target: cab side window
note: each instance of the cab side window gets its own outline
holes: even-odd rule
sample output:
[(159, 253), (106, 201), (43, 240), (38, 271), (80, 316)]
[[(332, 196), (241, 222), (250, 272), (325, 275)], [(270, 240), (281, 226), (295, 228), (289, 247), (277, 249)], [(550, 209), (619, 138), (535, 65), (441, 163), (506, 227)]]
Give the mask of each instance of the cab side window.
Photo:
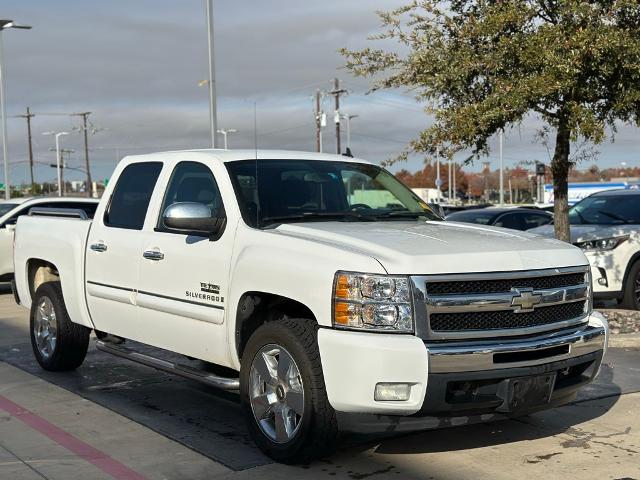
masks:
[(128, 165), (121, 173), (104, 216), (104, 224), (109, 227), (138, 230), (142, 230), (151, 197), (156, 183), (163, 166), (162, 162), (143, 162)]
[(214, 177), (211, 171), (206, 165), (196, 162), (186, 161), (178, 164), (175, 168), (168, 184), (157, 225), (157, 230), (162, 231), (180, 233), (184, 234), (184, 232), (176, 232), (166, 227), (163, 222), (164, 211), (170, 206), (176, 203), (182, 203), (186, 202), (206, 205), (211, 210), (211, 216), (220, 218), (225, 216), (221, 195)]
[(541, 226), (551, 223), (553, 216), (535, 213), (527, 215), (524, 219), (526, 228), (527, 230)]
[(514, 212), (512, 213), (507, 213), (503, 215), (495, 222), (494, 226), (512, 229), (517, 230), (525, 230), (524, 222), (522, 216), (519, 212)]

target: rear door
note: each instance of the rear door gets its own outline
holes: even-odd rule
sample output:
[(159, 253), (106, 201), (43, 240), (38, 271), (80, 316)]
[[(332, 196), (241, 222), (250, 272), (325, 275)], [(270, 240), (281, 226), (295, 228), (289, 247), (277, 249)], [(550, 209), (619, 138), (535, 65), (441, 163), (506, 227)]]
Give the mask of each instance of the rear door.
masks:
[(117, 178), (117, 183), (108, 198), (106, 206), (103, 211), (99, 210), (89, 234), (86, 256), (86, 284), (87, 300), (91, 317), (97, 329), (132, 339), (142, 339), (141, 334), (136, 328), (137, 309), (135, 305), (135, 299), (143, 239), (143, 228), (146, 215), (155, 186), (163, 166), (161, 162), (128, 163)]
[(227, 363), (226, 332), (223, 326), (228, 289), (228, 279), (234, 239), (234, 230), (229, 224), (218, 238), (213, 239), (170, 229), (164, 225), (162, 213), (172, 204), (179, 202), (194, 202), (204, 204), (210, 208), (213, 217), (225, 217), (225, 211), (217, 181), (210, 167), (204, 163), (192, 161), (182, 161), (174, 163), (163, 185), (164, 196), (154, 210), (151, 224), (147, 223), (141, 255), (139, 289), (137, 298), (140, 328), (147, 332), (147, 342), (155, 346), (216, 363)]

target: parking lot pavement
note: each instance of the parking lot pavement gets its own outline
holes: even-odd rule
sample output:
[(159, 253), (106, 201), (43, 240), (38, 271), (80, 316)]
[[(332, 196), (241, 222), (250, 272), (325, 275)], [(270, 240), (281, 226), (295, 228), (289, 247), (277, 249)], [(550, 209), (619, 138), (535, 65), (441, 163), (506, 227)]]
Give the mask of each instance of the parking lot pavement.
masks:
[(27, 312), (15, 306), (11, 295), (0, 295), (0, 479), (166, 478), (171, 479), (248, 479), (257, 476), (272, 479), (298, 478), (395, 479), (508, 479), (535, 476), (569, 479), (640, 479), (640, 352), (636, 349), (611, 349), (597, 383), (584, 392), (577, 403), (520, 419), (391, 437), (346, 438), (339, 446), (337, 454), (307, 466), (291, 467), (274, 464), (256, 450), (245, 431), (236, 397), (103, 354), (92, 348), (84, 365), (74, 373), (56, 374), (41, 371), (33, 360), (28, 337)]

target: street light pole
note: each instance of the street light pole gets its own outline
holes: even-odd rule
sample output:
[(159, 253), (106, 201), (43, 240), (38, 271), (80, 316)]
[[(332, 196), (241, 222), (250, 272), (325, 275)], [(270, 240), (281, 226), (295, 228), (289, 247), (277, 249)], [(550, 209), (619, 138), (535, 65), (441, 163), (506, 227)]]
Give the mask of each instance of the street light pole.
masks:
[(208, 83), (209, 87), (210, 127), (211, 143), (211, 148), (216, 148), (217, 117), (216, 89), (215, 74), (215, 65), (214, 34), (213, 7), (213, 0), (206, 0), (206, 8), (208, 35), (209, 73)]
[(3, 152), (4, 172), (5, 194), (5, 199), (10, 199), (10, 185), (8, 163), (8, 153), (7, 136), (6, 115), (5, 92), (4, 54), (3, 49), (3, 31), (10, 28), (25, 29), (31, 29), (31, 27), (26, 25), (18, 25), (12, 20), (0, 20), (0, 99), (1, 121)]
[(347, 149), (351, 152), (351, 132), (350, 123), (353, 118), (355, 118), (359, 117), (359, 115), (355, 115), (345, 114), (341, 117), (346, 120), (347, 145)]
[(57, 178), (58, 186), (58, 196), (61, 197), (62, 195), (62, 180), (61, 169), (60, 154), (60, 150), (59, 137), (64, 135), (68, 135), (68, 132), (55, 132), (51, 131), (49, 132), (44, 132), (43, 135), (55, 135), (56, 157)]
[(504, 173), (503, 150), (503, 132), (502, 129), (499, 133), (499, 162), (500, 166), (499, 179), (499, 202), (500, 206), (504, 206)]
[(437, 195), (437, 199), (438, 203), (440, 203), (441, 197), (441, 189), (442, 181), (440, 175), (440, 154), (439, 147), (436, 147), (436, 179)]
[(224, 147), (225, 150), (228, 150), (228, 134), (231, 133), (237, 133), (238, 130), (234, 129), (218, 129), (217, 132), (223, 135)]

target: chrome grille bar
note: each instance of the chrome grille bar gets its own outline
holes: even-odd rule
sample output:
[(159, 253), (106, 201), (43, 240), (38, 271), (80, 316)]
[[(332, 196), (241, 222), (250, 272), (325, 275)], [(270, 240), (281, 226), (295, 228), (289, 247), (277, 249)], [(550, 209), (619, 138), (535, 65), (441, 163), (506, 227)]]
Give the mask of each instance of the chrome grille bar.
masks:
[[(591, 287), (588, 266), (540, 270), (423, 276), (411, 277), (414, 295), (414, 311), (416, 315), (416, 333), (422, 338), (429, 340), (498, 338), (542, 333), (585, 323), (591, 304)], [(498, 284), (507, 291), (479, 293), (472, 288), (479, 288), (478, 282), (500, 280)], [(438, 283), (440, 292), (457, 292), (438, 295), (429, 295), (429, 283)], [(431, 329), (430, 315), (438, 315), (438, 330)], [(531, 279), (541, 279), (554, 276), (552, 283), (539, 280), (532, 283)], [(446, 322), (449, 318), (454, 322), (455, 328), (447, 329)], [(584, 275), (584, 281), (578, 285), (575, 274)], [(454, 288), (440, 288), (448, 282), (452, 282)], [(486, 325), (486, 327), (470, 329), (467, 325)], [(553, 285), (554, 288), (531, 288), (537, 286)], [(573, 306), (579, 301), (584, 306), (583, 310), (577, 305)], [(576, 310), (585, 312), (576, 316)], [(465, 321), (472, 316), (474, 321)], [(561, 307), (571, 305), (570, 309)]]
[(584, 300), (588, 299), (589, 288), (586, 284), (564, 288), (540, 290), (512, 289), (510, 293), (489, 294), (450, 295), (442, 296), (428, 296), (426, 302), (429, 313), (453, 313), (486, 310), (486, 311), (513, 310), (514, 312), (531, 311), (532, 309), (521, 309), (513, 305), (514, 298), (518, 297), (523, 291), (539, 297), (538, 306), (547, 306)]

